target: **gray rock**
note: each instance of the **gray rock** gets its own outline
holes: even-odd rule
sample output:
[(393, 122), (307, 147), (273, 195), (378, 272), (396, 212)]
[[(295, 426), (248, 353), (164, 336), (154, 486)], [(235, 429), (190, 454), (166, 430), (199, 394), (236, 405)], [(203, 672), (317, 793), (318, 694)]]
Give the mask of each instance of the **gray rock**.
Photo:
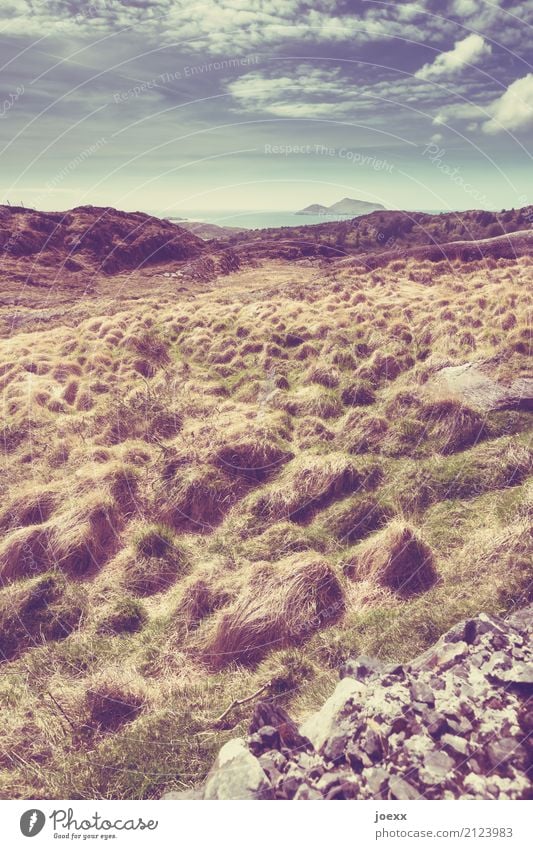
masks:
[(423, 680), (413, 681), (410, 687), (411, 698), (415, 701), (429, 705), (433, 705), (435, 702), (435, 696), (430, 686)]
[(501, 683), (506, 684), (527, 685), (529, 686), (533, 685), (533, 664), (529, 664), (524, 662), (519, 662), (511, 665), (510, 668), (504, 669), (501, 668), (495, 669), (489, 674), (492, 679)]
[(421, 794), (411, 783), (397, 775), (393, 775), (389, 777), (389, 788), (392, 798), (400, 800), (410, 800), (419, 799)]
[(383, 767), (372, 767), (363, 770), (361, 777), (365, 781), (372, 796), (377, 797), (385, 790), (389, 777), (388, 773)]
[(273, 798), (273, 790), (258, 760), (251, 754), (242, 738), (237, 738), (230, 741), (223, 746), (206, 781), (204, 796), (205, 800), (228, 800), (269, 799)]
[(487, 747), (486, 751), (489, 762), (492, 769), (498, 769), (499, 767), (506, 766), (508, 762), (524, 764), (527, 759), (527, 755), (523, 746), (513, 738), (505, 738), (492, 741)]
[(483, 412), (506, 409), (528, 410), (533, 408), (533, 380), (526, 378), (518, 378), (509, 386), (503, 385), (498, 379), (498, 362), (492, 361), (468, 362), (462, 365), (447, 367), (439, 370), (428, 386), (434, 397), (453, 397)]
[(465, 756), (468, 752), (468, 742), (463, 738), (455, 735), (447, 734), (443, 734), (441, 738), (441, 742), (444, 747), (461, 756)]
[(349, 660), (339, 670), (340, 678), (351, 677), (359, 681), (365, 681), (370, 678), (379, 674), (383, 671), (383, 664), (377, 659), (362, 655), (355, 659)]
[(336, 727), (340, 714), (346, 707), (348, 703), (359, 702), (363, 701), (366, 695), (366, 685), (351, 678), (343, 678), (338, 684), (332, 696), (326, 701), (321, 710), (314, 714), (305, 721), (300, 728), (300, 733), (310, 740), (316, 751), (319, 751)]
[(420, 772), (420, 777), (423, 782), (430, 785), (443, 783), (451, 773), (455, 766), (454, 762), (444, 751), (431, 751), (424, 757), (423, 766)]
[(319, 800), (323, 799), (323, 797), (319, 790), (304, 783), (299, 786), (293, 798), (296, 800)]
[(370, 727), (366, 732), (362, 746), (363, 750), (370, 758), (374, 762), (379, 761), (383, 755), (383, 746), (381, 736), (372, 729)]

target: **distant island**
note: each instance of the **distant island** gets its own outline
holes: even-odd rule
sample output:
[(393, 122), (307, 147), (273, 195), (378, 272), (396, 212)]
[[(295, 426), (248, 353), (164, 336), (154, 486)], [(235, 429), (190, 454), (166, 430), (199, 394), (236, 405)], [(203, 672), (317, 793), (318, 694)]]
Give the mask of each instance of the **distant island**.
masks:
[(367, 214), (374, 211), (381, 210), (385, 210), (385, 207), (381, 204), (363, 201), (356, 199), (346, 197), (328, 207), (321, 204), (312, 204), (297, 212), (296, 215), (338, 215), (357, 216)]

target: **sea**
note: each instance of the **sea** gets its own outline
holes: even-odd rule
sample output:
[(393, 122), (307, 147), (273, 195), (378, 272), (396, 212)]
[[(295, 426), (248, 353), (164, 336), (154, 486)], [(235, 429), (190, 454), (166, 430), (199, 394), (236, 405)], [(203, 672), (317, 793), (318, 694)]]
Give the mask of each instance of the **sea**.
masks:
[[(240, 210), (181, 210), (176, 213), (159, 210), (151, 213), (162, 218), (170, 218), (177, 223), (179, 218), (189, 221), (195, 221), (229, 227), (238, 227), (246, 229), (257, 229), (283, 227), (298, 227), (328, 222), (348, 220), (352, 219), (354, 215), (301, 215), (290, 211)], [(435, 213), (450, 210), (420, 210), (418, 211)]]

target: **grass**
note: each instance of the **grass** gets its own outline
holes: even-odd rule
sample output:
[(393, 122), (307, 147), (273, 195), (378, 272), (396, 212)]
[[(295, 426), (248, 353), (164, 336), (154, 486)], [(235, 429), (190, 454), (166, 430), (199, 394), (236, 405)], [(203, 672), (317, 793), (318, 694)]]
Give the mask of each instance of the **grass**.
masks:
[(527, 294), (530, 259), (462, 264), (403, 261), (370, 273), (352, 259), (320, 265), (277, 261), (231, 274), (186, 293), (150, 287), (118, 300), (114, 291), (71, 304), (71, 325), (62, 313), (0, 339), (4, 495), (0, 517), (0, 652), (7, 674), (1, 678), (0, 795), (9, 798), (156, 798), (168, 788), (185, 789), (203, 779), (219, 747), (228, 737), (244, 733), (254, 702), (232, 709), (222, 730), (213, 721), (233, 702), (269, 682), (268, 694), (301, 718), (331, 694), (340, 662), (363, 651), (388, 660), (408, 660), (458, 620), (479, 612), (504, 613), (530, 598), (531, 570), (529, 561), (531, 502), (530, 414), (523, 411), (479, 412), (455, 398), (434, 397), (432, 379), (439, 368), (480, 358), (493, 363), (496, 377), (506, 382), (527, 375), (530, 334)]

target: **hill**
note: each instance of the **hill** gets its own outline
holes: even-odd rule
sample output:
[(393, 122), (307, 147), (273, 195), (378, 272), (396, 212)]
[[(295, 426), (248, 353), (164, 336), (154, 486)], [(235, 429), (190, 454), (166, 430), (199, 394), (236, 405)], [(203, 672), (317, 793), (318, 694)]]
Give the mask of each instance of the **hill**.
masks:
[(80, 271), (110, 274), (129, 269), (136, 269), (171, 260), (185, 260), (199, 255), (203, 249), (202, 241), (176, 224), (138, 212), (129, 213), (106, 207), (83, 206), (64, 212), (42, 212), (20, 207), (0, 206), (0, 246), (5, 260), (23, 260), (31, 257), (34, 265), (70, 272)]
[(295, 213), (299, 215), (339, 215), (356, 216), (366, 214), (376, 210), (386, 210), (382, 204), (363, 201), (346, 197), (341, 200), (329, 206), (330, 207), (319, 204), (313, 204)]
[[(461, 241), (469, 243), (500, 237), (519, 231), (530, 231), (533, 220), (533, 206), (515, 210), (504, 210), (500, 213), (475, 210), (458, 213), (431, 214), (403, 211), (391, 211), (375, 212), (346, 221), (329, 221), (319, 224), (251, 231), (234, 236), (230, 240), (236, 251), (245, 256), (278, 256), (293, 260), (307, 256), (324, 256), (336, 259), (347, 256), (364, 257), (371, 265), (373, 256), (394, 251), (407, 257), (413, 248), (439, 246)], [(434, 254), (438, 261), (444, 257), (443, 251)]]

